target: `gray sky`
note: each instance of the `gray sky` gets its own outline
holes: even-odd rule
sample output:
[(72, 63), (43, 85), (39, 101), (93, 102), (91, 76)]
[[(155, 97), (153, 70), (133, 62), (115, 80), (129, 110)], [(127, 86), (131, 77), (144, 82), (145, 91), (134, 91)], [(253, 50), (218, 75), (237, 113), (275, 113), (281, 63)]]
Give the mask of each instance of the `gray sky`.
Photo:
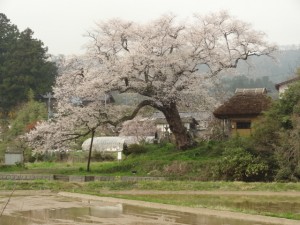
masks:
[(266, 33), (269, 41), (281, 45), (285, 45), (300, 44), (300, 0), (0, 0), (0, 12), (6, 14), (13, 24), (17, 25), (21, 31), (28, 27), (32, 29), (35, 33), (35, 37), (43, 41), (45, 45), (49, 48), (49, 53), (54, 54), (76, 54), (84, 52), (83, 46), (88, 40), (84, 35), (86, 32), (94, 27), (95, 22), (115, 17), (142, 22), (145, 22), (158, 17), (165, 13), (171, 12), (177, 15), (181, 18), (188, 18), (194, 13), (199, 13), (204, 14), (221, 10), (228, 10), (230, 14), (240, 19), (252, 24), (255, 29), (260, 30)]

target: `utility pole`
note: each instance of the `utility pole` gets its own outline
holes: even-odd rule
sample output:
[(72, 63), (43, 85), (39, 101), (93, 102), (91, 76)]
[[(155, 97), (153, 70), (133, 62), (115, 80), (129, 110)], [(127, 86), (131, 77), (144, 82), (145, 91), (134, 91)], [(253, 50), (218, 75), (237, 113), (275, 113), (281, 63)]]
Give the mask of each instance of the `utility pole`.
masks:
[(92, 131), (92, 134), (91, 141), (89, 149), (89, 153), (87, 167), (87, 172), (90, 172), (90, 164), (92, 152), (93, 144), (94, 139), (95, 129), (92, 129), (91, 133)]
[(48, 99), (47, 103), (48, 107), (48, 121), (50, 119), (52, 115), (51, 108), (51, 98), (53, 98), (53, 95), (49, 92), (44, 95), (42, 95), (43, 98)]

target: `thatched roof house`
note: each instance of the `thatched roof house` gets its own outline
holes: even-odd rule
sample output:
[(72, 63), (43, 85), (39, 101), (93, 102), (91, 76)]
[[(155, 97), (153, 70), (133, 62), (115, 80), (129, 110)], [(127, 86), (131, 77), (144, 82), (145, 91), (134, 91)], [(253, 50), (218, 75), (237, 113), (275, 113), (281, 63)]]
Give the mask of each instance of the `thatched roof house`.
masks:
[(247, 134), (251, 133), (252, 124), (262, 112), (266, 110), (270, 107), (271, 103), (271, 97), (267, 96), (267, 92), (265, 88), (255, 88), (253, 89), (237, 89), (234, 96), (227, 101), (216, 109), (213, 113), (216, 118), (224, 120), (223, 121), (224, 130), (228, 130), (231, 134), (233, 132), (243, 134)]
[(255, 89), (237, 89), (234, 96), (232, 97), (226, 102), (219, 107), (213, 112), (214, 116), (220, 119), (234, 117), (257, 116), (269, 108), (271, 102), (270, 98), (266, 94), (267, 92), (265, 88), (257, 88)]

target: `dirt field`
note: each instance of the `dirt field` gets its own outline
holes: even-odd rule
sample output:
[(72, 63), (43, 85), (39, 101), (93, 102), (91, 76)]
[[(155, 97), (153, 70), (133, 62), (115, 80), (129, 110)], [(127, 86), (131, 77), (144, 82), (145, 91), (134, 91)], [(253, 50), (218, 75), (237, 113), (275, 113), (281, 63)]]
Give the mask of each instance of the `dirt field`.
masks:
[[(219, 217), (224, 218), (235, 219), (247, 221), (251, 221), (255, 223), (264, 223), (280, 225), (299, 225), (299, 221), (262, 216), (250, 215), (241, 213), (213, 210), (202, 208), (195, 208), (176, 206), (132, 200), (119, 199), (107, 197), (100, 197), (82, 194), (71, 193), (67, 192), (53, 193), (49, 191), (15, 191), (10, 201), (8, 197), (12, 192), (1, 192), (0, 194), (0, 208), (1, 212), (5, 206), (3, 214), (5, 216), (13, 215), (16, 212), (22, 211), (48, 209), (56, 209), (78, 207), (90, 207), (99, 205), (99, 202), (103, 202), (102, 205), (114, 207), (121, 203), (136, 206), (165, 210), (173, 210), (179, 212), (191, 213), (195, 214)], [(180, 224), (178, 223), (173, 223), (163, 220), (163, 218), (143, 218), (133, 215), (125, 215), (120, 218), (101, 218), (101, 224), (140, 225), (159, 225)], [(285, 195), (300, 195), (300, 193), (279, 193)], [(240, 192), (225, 192), (228, 194), (244, 194)], [(144, 192), (142, 193), (155, 194), (161, 193), (154, 191), (149, 192)], [(260, 194), (265, 195), (272, 194), (267, 192), (261, 192)], [(186, 194), (189, 192), (175, 192), (178, 194)], [(212, 194), (217, 192), (200, 192), (203, 193)], [(91, 223), (75, 223), (79, 225), (89, 224)], [(57, 224), (55, 223), (45, 223), (48, 224)], [(5, 208), (6, 202), (8, 202), (7, 206)], [(2, 220), (0, 216), (0, 225)], [(97, 218), (92, 218), (96, 221), (97, 221)], [(62, 223), (66, 225), (70, 223)], [(127, 191), (124, 193), (131, 193)], [(194, 194), (197, 192), (190, 192)]]

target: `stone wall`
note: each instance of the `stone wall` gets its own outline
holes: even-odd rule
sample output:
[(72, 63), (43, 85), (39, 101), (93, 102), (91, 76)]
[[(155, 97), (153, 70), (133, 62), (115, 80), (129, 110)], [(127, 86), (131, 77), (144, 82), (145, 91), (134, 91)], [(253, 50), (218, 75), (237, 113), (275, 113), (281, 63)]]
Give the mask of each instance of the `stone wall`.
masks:
[(32, 174), (0, 174), (0, 180), (53, 180), (53, 175), (48, 175)]
[(64, 175), (51, 175), (29, 174), (9, 174), (3, 173), (1, 174), (0, 175), (0, 180), (53, 180), (69, 182), (82, 182), (103, 181), (120, 181), (127, 182), (151, 180), (153, 181), (158, 180), (165, 180), (165, 178), (163, 177), (149, 177), (127, 176), (123, 176), (119, 177), (111, 176), (96, 176)]

